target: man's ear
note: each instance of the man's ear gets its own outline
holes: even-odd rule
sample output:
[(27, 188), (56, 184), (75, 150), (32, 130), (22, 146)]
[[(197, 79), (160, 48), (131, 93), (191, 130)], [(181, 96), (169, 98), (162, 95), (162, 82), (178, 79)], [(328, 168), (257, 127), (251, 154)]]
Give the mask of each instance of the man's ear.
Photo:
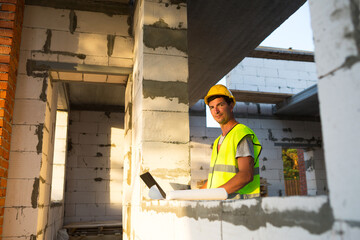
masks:
[(233, 102), (230, 103), (231, 110), (232, 112), (235, 105), (235, 103)]

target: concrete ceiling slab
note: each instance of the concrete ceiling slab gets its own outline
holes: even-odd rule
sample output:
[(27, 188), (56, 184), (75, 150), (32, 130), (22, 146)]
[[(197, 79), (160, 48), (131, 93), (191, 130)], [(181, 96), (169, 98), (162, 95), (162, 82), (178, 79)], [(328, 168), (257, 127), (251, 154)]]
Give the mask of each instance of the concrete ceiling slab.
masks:
[(313, 85), (313, 86), (308, 88), (301, 92), (293, 96), (288, 98), (281, 102), (276, 105), (273, 112), (277, 115), (298, 116), (311, 116), (318, 117), (320, 116), (319, 109), (318, 90), (317, 85)]
[(125, 104), (125, 86), (118, 84), (105, 84), (95, 83), (73, 82), (66, 83), (70, 104), (70, 109), (84, 110), (107, 111), (123, 112)]

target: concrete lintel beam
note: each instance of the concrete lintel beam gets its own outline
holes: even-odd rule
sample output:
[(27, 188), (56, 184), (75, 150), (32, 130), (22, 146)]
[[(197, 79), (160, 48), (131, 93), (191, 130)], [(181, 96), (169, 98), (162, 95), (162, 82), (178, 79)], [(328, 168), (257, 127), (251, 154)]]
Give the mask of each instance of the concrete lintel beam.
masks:
[(314, 62), (314, 54), (313, 52), (305, 51), (280, 49), (276, 48), (264, 47), (257, 47), (257, 48), (250, 53), (249, 53), (248, 57), (259, 58), (271, 59), (288, 60), (293, 61), (310, 62)]
[(74, 72), (85, 73), (96, 74), (117, 75), (121, 75), (126, 76), (132, 73), (132, 68), (120, 67), (113, 66), (93, 65), (86, 64), (70, 63), (60, 62), (42, 61), (28, 60), (27, 65), (27, 71), (28, 75), (32, 75), (33, 72), (42, 71), (46, 71), (69, 72)]
[(236, 100), (236, 101), (241, 102), (264, 103), (275, 104), (281, 102), (290, 97), (294, 95), (292, 94), (279, 93), (265, 92), (250, 91), (236, 90), (231, 90)]

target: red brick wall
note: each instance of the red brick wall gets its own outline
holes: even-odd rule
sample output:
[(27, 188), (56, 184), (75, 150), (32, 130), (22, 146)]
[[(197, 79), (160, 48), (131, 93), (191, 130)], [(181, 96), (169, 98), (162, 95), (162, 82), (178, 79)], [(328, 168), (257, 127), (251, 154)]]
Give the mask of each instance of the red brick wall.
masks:
[(304, 157), (304, 153), (303, 149), (297, 149), (298, 161), (299, 174), (300, 188), (300, 195), (305, 196), (307, 195), (307, 190), (306, 173)]
[(2, 239), (3, 221), (5, 200), (9, 161), (10, 142), (12, 129), (12, 119), (15, 95), (16, 82), (19, 54), (24, 7), (24, 0), (0, 0), (0, 240)]

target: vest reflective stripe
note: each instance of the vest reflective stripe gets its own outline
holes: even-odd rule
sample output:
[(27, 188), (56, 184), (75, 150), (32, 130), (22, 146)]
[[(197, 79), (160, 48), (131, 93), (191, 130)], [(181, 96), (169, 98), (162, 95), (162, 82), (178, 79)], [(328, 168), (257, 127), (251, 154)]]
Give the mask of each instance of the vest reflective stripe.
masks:
[(242, 124), (237, 124), (233, 129), (228, 132), (223, 141), (218, 152), (217, 147), (220, 136), (216, 139), (213, 145), (212, 158), (211, 157), (210, 170), (207, 185), (208, 188), (216, 188), (224, 184), (232, 178), (238, 171), (238, 164), (236, 158), (236, 151), (238, 143), (246, 136), (250, 136), (254, 145), (254, 172), (253, 181), (248, 184), (241, 189), (235, 192), (241, 194), (260, 194), (260, 186), (259, 163), (258, 159), (261, 151), (261, 146), (255, 134), (251, 129), (246, 126)]
[[(239, 172), (238, 168), (234, 167), (236, 166), (224, 165), (219, 164), (215, 165), (215, 167), (211, 167), (209, 171), (211, 172), (216, 171), (232, 173), (236, 173)], [(259, 173), (259, 167), (258, 167), (254, 168), (253, 176), (254, 175), (260, 174)]]

